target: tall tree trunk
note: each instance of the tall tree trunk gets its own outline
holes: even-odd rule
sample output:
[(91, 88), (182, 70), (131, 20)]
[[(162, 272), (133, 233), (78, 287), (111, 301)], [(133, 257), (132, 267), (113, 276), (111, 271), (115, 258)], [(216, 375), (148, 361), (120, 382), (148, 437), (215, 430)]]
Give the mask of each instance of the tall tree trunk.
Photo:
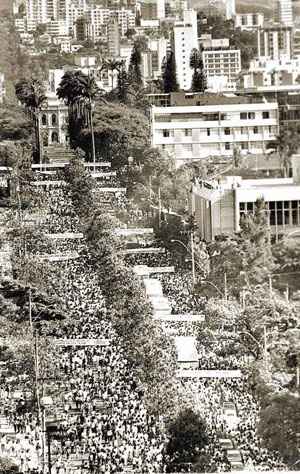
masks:
[(90, 96), (89, 98), (89, 102), (90, 120), (90, 125), (92, 144), (92, 149), (94, 168), (94, 173), (96, 172), (96, 168), (95, 164), (96, 162), (95, 143), (94, 131), (93, 122), (92, 102), (91, 97)]

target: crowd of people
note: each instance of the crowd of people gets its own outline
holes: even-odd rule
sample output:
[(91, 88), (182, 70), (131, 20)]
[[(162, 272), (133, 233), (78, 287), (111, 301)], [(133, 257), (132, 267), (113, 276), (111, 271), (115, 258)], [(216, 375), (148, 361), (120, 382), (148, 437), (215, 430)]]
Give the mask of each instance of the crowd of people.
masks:
[[(52, 362), (58, 377), (52, 384), (52, 397), (53, 405), (45, 415), (56, 415), (59, 435), (53, 435), (51, 446), (53, 470), (57, 474), (71, 474), (76, 471), (71, 461), (76, 457), (82, 461), (81, 466), (91, 472), (115, 473), (130, 470), (137, 472), (164, 472), (163, 455), (167, 439), (163, 427), (163, 421), (148, 414), (143, 402), (144, 389), (128, 363), (121, 342), (116, 335), (106, 314), (105, 302), (93, 267), (88, 263), (82, 239), (69, 239), (65, 241), (57, 241), (55, 251), (80, 251), (79, 259), (52, 263), (54, 280), (58, 271), (64, 277), (56, 281), (56, 294), (64, 300), (69, 323), (52, 327), (51, 337), (66, 339), (104, 339), (108, 345), (73, 346), (59, 347)], [(240, 451), (244, 464), (250, 463), (258, 470), (262, 465), (269, 469), (285, 468), (281, 460), (275, 453), (269, 453), (261, 446), (255, 430), (259, 409), (245, 378), (235, 379), (186, 379), (178, 381), (182, 388), (192, 394), (194, 407), (206, 421), (209, 439), (206, 451), (212, 471), (230, 471), (231, 464), (219, 439), (230, 438), (234, 447)], [(45, 443), (41, 422), (30, 406), (23, 402), (18, 411), (7, 394), (7, 403), (2, 406), (2, 412), (16, 432), (12, 442), (8, 435), (3, 435), (0, 441), (1, 454), (16, 460), (22, 472), (36, 472), (41, 469), (45, 453)], [(161, 281), (164, 294), (169, 300), (173, 314), (202, 314), (204, 310), (204, 298), (194, 297), (192, 290), (191, 271), (176, 269), (175, 273), (158, 273), (154, 276)], [(43, 222), (44, 228), (48, 233), (81, 231), (78, 218), (62, 187), (43, 190), (45, 212)], [(243, 369), (243, 363), (238, 356), (221, 356), (217, 353), (223, 341), (219, 337), (209, 349), (199, 344), (199, 369)], [(126, 254), (125, 261), (129, 266), (144, 265), (151, 267), (161, 267), (174, 265), (174, 259), (169, 251), (162, 253)], [(200, 326), (205, 323), (177, 322), (162, 323), (171, 335), (198, 335)], [(233, 427), (224, 416), (224, 402), (232, 402), (236, 408), (237, 422)]]

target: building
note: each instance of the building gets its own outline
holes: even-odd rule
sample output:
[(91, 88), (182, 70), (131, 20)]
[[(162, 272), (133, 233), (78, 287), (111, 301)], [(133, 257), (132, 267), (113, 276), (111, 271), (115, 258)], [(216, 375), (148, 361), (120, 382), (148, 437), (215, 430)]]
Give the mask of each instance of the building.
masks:
[(264, 23), (264, 14), (260, 13), (246, 13), (244, 14), (236, 14), (235, 19), (235, 26), (236, 28), (240, 28), (242, 30), (255, 30), (260, 27), (263, 27)]
[[(252, 104), (247, 97), (229, 97), (216, 95), (206, 97), (207, 102), (215, 105), (162, 106), (164, 107), (151, 106), (151, 139), (152, 145), (166, 151), (175, 158), (178, 165), (191, 160), (197, 160), (211, 156), (233, 157), (234, 149), (239, 149), (242, 154), (257, 153), (264, 153), (270, 143), (276, 140), (279, 128), (278, 106), (277, 102), (268, 103), (263, 101)], [(197, 104), (203, 104), (205, 96), (201, 96)], [(193, 100), (193, 94), (189, 95)]]
[(207, 80), (208, 89), (215, 92), (222, 91), (235, 91), (237, 87), (237, 79), (241, 69), (241, 55), (240, 50), (233, 50), (229, 49), (221, 50), (204, 50), (202, 53), (204, 68)]
[(228, 38), (216, 39), (212, 38), (212, 34), (204, 34), (199, 37), (199, 49), (220, 49), (229, 48), (229, 40)]
[(161, 20), (165, 18), (166, 15), (165, 10), (165, 0), (157, 0), (156, 5), (157, 3), (157, 16), (156, 14), (157, 19)]
[(236, 0), (225, 0), (226, 6), (226, 19), (229, 20), (234, 18), (236, 14)]
[(248, 71), (243, 77), (243, 88), (272, 86), (286, 86), (295, 84), (299, 84), (300, 74), (300, 59), (284, 60), (273, 60), (261, 58), (251, 61)]
[(65, 36), (67, 36), (68, 32), (68, 30), (66, 26), (66, 22), (63, 20), (52, 20), (47, 23), (46, 28), (47, 34), (52, 37)]
[(4, 98), (6, 93), (5, 84), (5, 77), (3, 73), (0, 73), (0, 103), (3, 103)]
[(293, 15), (293, 11), (292, 0), (277, 0), (277, 11), (276, 20), (284, 25), (292, 27), (294, 26)]
[(81, 18), (77, 18), (76, 22), (75, 31), (75, 36), (77, 41), (83, 42), (87, 40), (89, 38), (90, 34), (90, 24), (85, 17), (79, 17)]
[(277, 23), (277, 24), (266, 25), (262, 28), (259, 28), (257, 33), (258, 43), (258, 57), (264, 57), (270, 59), (276, 60), (285, 59), (291, 59), (293, 55), (293, 44), (292, 27), (283, 25)]
[(286, 234), (300, 229), (300, 185), (290, 178), (244, 179), (240, 176), (226, 176), (217, 181), (202, 181), (192, 187), (195, 205), (195, 217), (201, 237), (208, 242), (214, 240), (216, 236), (223, 234), (230, 235), (240, 230), (240, 218), (246, 214), (253, 213), (257, 199), (264, 198), (266, 206), (266, 213), (271, 233), (276, 236), (276, 241), (280, 234)]
[(119, 27), (118, 23), (116, 19), (109, 21), (107, 28), (108, 51), (109, 56), (112, 57), (119, 57), (120, 55), (120, 36)]
[(149, 40), (148, 43), (148, 50), (142, 54), (142, 74), (145, 85), (149, 81), (155, 80), (160, 78), (162, 73), (162, 66), (163, 60), (166, 56), (167, 52), (168, 41), (164, 38), (157, 38), (159, 39)]
[(173, 43), (172, 48), (175, 54), (177, 77), (179, 88), (185, 90), (189, 90), (192, 82), (193, 71), (189, 65), (191, 53), (194, 48), (198, 49), (197, 22), (197, 14), (195, 10), (184, 10), (183, 21), (175, 22), (173, 32)]

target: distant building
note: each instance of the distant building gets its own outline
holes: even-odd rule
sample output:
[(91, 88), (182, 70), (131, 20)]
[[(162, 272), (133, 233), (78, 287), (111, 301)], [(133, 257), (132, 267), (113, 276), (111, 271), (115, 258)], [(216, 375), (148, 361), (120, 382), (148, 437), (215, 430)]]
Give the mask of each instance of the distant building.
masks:
[(46, 30), (48, 32), (46, 33), (52, 37), (63, 36), (67, 36), (68, 32), (65, 21), (63, 20), (52, 20), (47, 23)]
[(258, 43), (258, 57), (262, 57), (269, 58), (274, 60), (285, 59), (290, 59), (293, 55), (292, 32), (292, 27), (283, 25), (276, 23), (278, 24), (274, 24), (266, 25), (262, 28), (259, 28), (257, 33)]
[(76, 20), (75, 33), (76, 40), (82, 42), (86, 41), (89, 37), (89, 23), (86, 19), (85, 17), (81, 17)]
[(108, 53), (110, 57), (119, 57), (120, 55), (120, 36), (119, 27), (118, 23), (116, 19), (112, 20), (108, 23), (107, 31), (108, 47)]
[(228, 38), (216, 39), (212, 38), (212, 34), (204, 34), (199, 37), (199, 46), (204, 49), (220, 49), (229, 48), (229, 40)]
[(195, 199), (195, 217), (201, 237), (208, 242), (214, 240), (217, 235), (224, 234), (230, 235), (240, 230), (240, 220), (242, 216), (253, 213), (256, 200), (264, 198), (266, 206), (266, 215), (271, 233), (277, 237), (281, 234), (289, 233), (295, 230), (300, 230), (300, 185), (295, 183), (292, 178), (243, 179), (239, 176), (226, 176), (217, 181), (202, 181), (193, 187), (193, 192)]
[(236, 0), (225, 0), (226, 4), (226, 19), (229, 20), (235, 17), (236, 13)]
[(224, 49), (226, 50), (203, 50), (202, 55), (208, 88), (209, 89), (216, 92), (221, 91), (235, 91), (237, 87), (237, 79), (241, 69), (241, 54), (239, 50)]
[(175, 54), (177, 77), (180, 89), (189, 90), (191, 86), (193, 71), (190, 67), (190, 56), (193, 49), (198, 47), (197, 22), (197, 12), (194, 10), (185, 10), (183, 14), (183, 21), (175, 22), (173, 32), (173, 50)]
[[(198, 105), (151, 107), (151, 123), (152, 145), (166, 151), (175, 158), (178, 164), (211, 156), (233, 157), (234, 148), (239, 148), (242, 154), (255, 153), (264, 153), (270, 143), (275, 140), (278, 133), (278, 102), (266, 103), (250, 103), (250, 99), (239, 97), (230, 97), (215, 95), (206, 97), (198, 94)], [(193, 94), (185, 94), (185, 104), (189, 101), (187, 96), (191, 96), (191, 103), (193, 103)]]
[(293, 11), (292, 0), (277, 0), (277, 11), (276, 20), (284, 25), (292, 27), (294, 26), (293, 15)]
[(245, 14), (236, 14), (235, 19), (235, 26), (236, 28), (240, 28), (242, 30), (254, 30), (260, 27), (263, 27), (264, 23), (264, 15), (261, 13), (247, 13)]
[(299, 84), (300, 76), (300, 59), (284, 60), (274, 60), (261, 58), (251, 61), (249, 68), (245, 75), (243, 77), (243, 88), (274, 86), (286, 86), (295, 84)]

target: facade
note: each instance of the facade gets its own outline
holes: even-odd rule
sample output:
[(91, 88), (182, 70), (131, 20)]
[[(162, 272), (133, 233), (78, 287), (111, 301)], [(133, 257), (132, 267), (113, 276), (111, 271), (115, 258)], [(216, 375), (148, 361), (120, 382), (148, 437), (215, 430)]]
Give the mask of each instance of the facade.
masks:
[(250, 103), (240, 98), (236, 98), (238, 103), (222, 103), (222, 98), (217, 96), (214, 100), (217, 105), (181, 106), (151, 107), (151, 123), (152, 145), (166, 151), (175, 158), (178, 165), (191, 160), (197, 160), (211, 156), (233, 157), (234, 149), (239, 149), (242, 154), (249, 154), (264, 153), (270, 143), (275, 140), (278, 133), (278, 106), (277, 102), (269, 103)]
[(243, 77), (243, 88), (270, 86), (284, 86), (298, 84), (298, 79), (300, 76), (300, 58), (298, 59), (293, 59), (289, 61), (282, 60), (278, 61), (274, 60), (258, 59), (251, 61), (249, 69)]
[(237, 78), (241, 70), (241, 54), (239, 50), (224, 49), (226, 50), (204, 50), (202, 53), (204, 68), (207, 80), (208, 89), (216, 92), (224, 90), (231, 91), (235, 91), (237, 87)]
[(226, 6), (226, 19), (229, 20), (235, 17), (236, 13), (236, 0), (225, 0)]
[(66, 24), (64, 20), (52, 20), (47, 23), (47, 25), (46, 30), (48, 35), (50, 35), (52, 37), (63, 36), (67, 36), (68, 32), (67, 27), (66, 29)]
[(109, 56), (112, 57), (119, 57), (120, 55), (120, 36), (119, 27), (118, 23), (116, 19), (109, 21), (107, 28), (108, 50)]
[(263, 57), (275, 60), (286, 59), (288, 60), (292, 58), (293, 54), (293, 44), (292, 29), (290, 26), (286, 26), (279, 24), (272, 24), (258, 29), (257, 38), (258, 36), (258, 57)]
[(204, 49), (220, 49), (229, 48), (229, 40), (228, 38), (218, 39), (213, 39), (211, 34), (204, 34), (199, 37), (199, 48), (200, 50), (200, 46)]
[(270, 231), (277, 239), (280, 234), (285, 234), (300, 229), (300, 185), (294, 182), (292, 178), (275, 178), (244, 180), (239, 176), (227, 176), (218, 181), (203, 181), (193, 186), (193, 191), (195, 206), (195, 218), (198, 225), (201, 238), (209, 242), (219, 235), (224, 234), (230, 235), (240, 230), (240, 218), (246, 214), (253, 213), (256, 200), (263, 198), (266, 204), (266, 215), (268, 219)]
[(277, 21), (282, 24), (288, 26), (293, 27), (294, 23), (293, 18), (293, 11), (292, 0), (277, 0)]
[(194, 48), (198, 48), (197, 25), (197, 14), (195, 10), (185, 10), (183, 16), (184, 18), (182, 22), (175, 22), (173, 32), (173, 49), (175, 56), (177, 74), (177, 78), (180, 89), (189, 90), (191, 86), (193, 72), (189, 64), (191, 52)]
[(240, 28), (242, 30), (254, 30), (260, 27), (263, 27), (264, 23), (264, 15), (261, 13), (247, 13), (245, 14), (236, 14), (235, 19), (235, 26), (236, 28)]

